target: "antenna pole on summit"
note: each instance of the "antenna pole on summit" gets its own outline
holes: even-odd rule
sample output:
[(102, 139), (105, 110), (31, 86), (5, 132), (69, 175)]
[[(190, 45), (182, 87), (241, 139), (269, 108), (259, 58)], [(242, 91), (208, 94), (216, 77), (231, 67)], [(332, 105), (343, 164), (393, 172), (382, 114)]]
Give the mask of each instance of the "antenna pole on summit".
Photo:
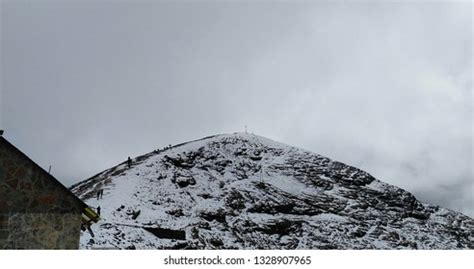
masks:
[(247, 125), (245, 125), (245, 132), (247, 135)]

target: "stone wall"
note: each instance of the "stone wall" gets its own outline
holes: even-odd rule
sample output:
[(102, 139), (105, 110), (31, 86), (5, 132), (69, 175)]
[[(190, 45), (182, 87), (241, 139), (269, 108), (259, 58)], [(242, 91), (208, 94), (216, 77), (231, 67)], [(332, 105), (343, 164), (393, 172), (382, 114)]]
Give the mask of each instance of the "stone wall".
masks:
[(0, 137), (0, 249), (75, 249), (79, 248), (79, 242), (82, 210), (85, 206), (79, 199), (53, 177), (2, 137)]
[(62, 214), (40, 213), (13, 213), (11, 214), (2, 214), (0, 218), (0, 249), (78, 249), (79, 245), (81, 215), (75, 214)]
[(77, 198), (65, 187), (54, 178), (3, 138), (0, 137), (0, 213), (16, 212), (29, 213), (67, 213), (76, 212), (80, 214), (82, 210)]

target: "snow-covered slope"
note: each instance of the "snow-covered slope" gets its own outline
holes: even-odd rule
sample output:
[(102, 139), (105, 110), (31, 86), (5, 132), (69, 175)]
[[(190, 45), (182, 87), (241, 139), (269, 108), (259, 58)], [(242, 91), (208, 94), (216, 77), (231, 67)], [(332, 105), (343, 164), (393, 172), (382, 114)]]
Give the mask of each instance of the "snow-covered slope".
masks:
[[(474, 248), (474, 220), (462, 214), (446, 209), (421, 203), (410, 193), (377, 180), (366, 172), (316, 154), (254, 135), (237, 133), (210, 137), (152, 152), (134, 159), (131, 167), (125, 162), (71, 187), (73, 192), (93, 207), (101, 206), (101, 221), (93, 226), (94, 238), (86, 231), (81, 234), (81, 248), (194, 249), (393, 249), (403, 248), (442, 249)], [(96, 194), (99, 189), (104, 189), (103, 199), (97, 200)]]

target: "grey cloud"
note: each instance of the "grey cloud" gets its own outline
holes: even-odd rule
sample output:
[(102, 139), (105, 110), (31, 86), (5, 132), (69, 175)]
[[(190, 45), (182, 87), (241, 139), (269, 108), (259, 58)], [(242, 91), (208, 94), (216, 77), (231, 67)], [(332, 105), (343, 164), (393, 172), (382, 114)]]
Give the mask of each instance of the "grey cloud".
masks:
[(247, 125), (253, 132), (316, 152), (364, 169), (380, 179), (408, 190), (424, 201), (452, 208), (474, 216), (472, 136), (472, 3), (298, 3), (138, 2), (26, 2), (2, 2), (1, 39), (2, 90), (0, 97), (2, 124), (8, 138), (45, 167), (53, 163), (53, 173), (67, 185), (86, 178), (125, 159), (171, 143), (177, 143), (217, 133), (240, 131)]

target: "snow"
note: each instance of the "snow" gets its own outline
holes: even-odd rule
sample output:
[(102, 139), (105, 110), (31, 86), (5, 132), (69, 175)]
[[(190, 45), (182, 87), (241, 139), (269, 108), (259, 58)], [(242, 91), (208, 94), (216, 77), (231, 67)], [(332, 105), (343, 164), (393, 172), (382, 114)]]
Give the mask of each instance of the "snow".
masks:
[[(283, 248), (287, 247), (310, 248), (326, 248), (334, 245), (343, 248), (394, 248), (397, 244), (385, 240), (382, 235), (376, 238), (369, 237), (393, 213), (396, 217), (399, 211), (389, 212), (376, 207), (361, 208), (361, 204), (368, 202), (364, 190), (371, 190), (383, 193), (401, 190), (376, 179), (364, 186), (351, 186), (334, 179), (334, 174), (342, 173), (344, 178), (354, 178), (363, 171), (345, 166), (338, 171), (328, 171), (331, 160), (322, 156), (256, 135), (243, 133), (236, 133), (213, 136), (157, 151), (135, 159), (130, 169), (123, 163), (75, 186), (72, 190), (89, 205), (94, 208), (101, 207), (101, 220), (92, 227), (96, 236), (92, 238), (86, 231), (81, 234), (81, 248), (126, 248), (133, 247), (144, 249), (175, 248), (180, 242), (176, 240), (159, 238), (146, 231), (141, 227), (158, 227), (186, 232), (187, 239), (186, 244), (199, 248), (214, 248), (213, 241), (221, 240), (227, 248)], [(430, 234), (435, 226), (456, 223), (464, 229), (473, 229), (472, 221), (458, 216), (455, 222), (448, 219), (457, 216), (453, 211), (440, 211), (429, 218), (423, 227), (418, 220), (411, 218), (402, 220), (403, 228), (388, 225), (384, 228), (383, 235), (395, 232), (409, 241), (418, 242), (419, 247), (430, 248), (417, 238), (421, 233), (435, 246), (453, 249), (456, 244), (446, 238), (442, 240)], [(332, 183), (331, 189), (323, 189), (309, 184), (315, 179)], [(228, 206), (236, 199), (243, 199), (241, 209)], [(296, 211), (284, 204), (289, 198), (300, 211)], [(97, 200), (95, 194), (100, 189), (104, 190), (103, 199)], [(350, 234), (359, 229), (368, 229), (358, 237)], [(192, 180), (180, 187), (176, 180)], [(225, 223), (221, 223), (220, 214), (225, 214)], [(232, 197), (231, 193), (239, 193), (241, 198)], [(263, 209), (254, 209), (257, 204), (263, 204)], [(271, 209), (279, 212), (271, 213), (264, 211)], [(212, 215), (209, 219), (204, 218), (203, 214)], [(136, 220), (131, 217), (139, 211)], [(412, 246), (401, 244), (401, 248)], [(296, 174), (303, 175), (299, 180)], [(277, 233), (272, 228), (275, 224)]]
[(374, 180), (374, 181), (370, 183), (367, 187), (374, 190), (382, 192), (387, 188), (388, 184), (382, 182), (378, 180)]
[(263, 178), (263, 182), (268, 183), (278, 188), (279, 189), (289, 193), (298, 194), (296, 195), (302, 194), (309, 191), (308, 186), (298, 181), (291, 177), (274, 175), (275, 176), (264, 176)]
[(312, 217), (312, 220), (322, 221), (341, 222), (347, 222), (349, 218), (338, 215), (330, 213), (324, 213)]

